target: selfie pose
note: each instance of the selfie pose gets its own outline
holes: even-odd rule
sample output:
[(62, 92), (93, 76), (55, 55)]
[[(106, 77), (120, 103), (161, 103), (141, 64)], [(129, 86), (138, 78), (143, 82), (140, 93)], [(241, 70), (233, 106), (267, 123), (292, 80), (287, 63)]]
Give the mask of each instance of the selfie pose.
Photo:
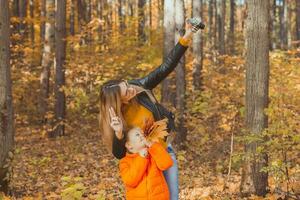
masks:
[[(192, 37), (199, 29), (203, 29), (204, 25), (198, 20), (194, 19), (188, 19), (186, 22), (186, 31), (184, 36), (180, 37), (178, 42), (170, 52), (161, 65), (144, 77), (131, 80), (110, 80), (106, 82), (101, 86), (100, 97), (100, 107), (99, 120), (100, 130), (103, 139), (110, 152), (118, 159), (122, 159), (126, 154), (126, 142), (125, 131), (130, 127), (140, 127), (142, 130), (145, 126), (147, 121), (157, 121), (166, 118), (168, 119), (167, 128), (170, 133), (175, 130), (174, 114), (157, 102), (151, 90), (154, 88), (166, 78), (175, 68), (191, 42)], [(173, 161), (173, 165), (169, 168), (163, 171), (163, 174), (168, 186), (171, 200), (177, 200), (179, 192), (178, 187), (178, 168), (175, 153), (172, 147), (169, 135), (165, 139), (166, 149)]]

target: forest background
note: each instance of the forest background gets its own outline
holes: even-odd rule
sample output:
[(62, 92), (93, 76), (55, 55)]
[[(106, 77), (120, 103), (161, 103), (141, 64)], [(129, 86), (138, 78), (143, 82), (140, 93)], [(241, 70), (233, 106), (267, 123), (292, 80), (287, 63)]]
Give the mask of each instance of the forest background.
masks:
[(118, 171), (118, 162), (104, 147), (98, 125), (99, 101), (99, 91), (101, 84), (110, 79), (129, 79), (142, 77), (160, 65), (164, 58), (176, 43), (185, 26), (184, 19), (191, 17), (201, 17), (207, 28), (195, 35), (184, 57), (173, 73), (154, 92), (160, 101), (176, 114), (177, 136), (174, 144), (179, 165), (180, 199), (300, 199), (300, 189), (299, 143), (300, 101), (300, 0), (238, 0), (42, 0), (0, 0), (0, 73), (0, 118), (0, 192), (0, 199), (124, 199), (125, 192)]

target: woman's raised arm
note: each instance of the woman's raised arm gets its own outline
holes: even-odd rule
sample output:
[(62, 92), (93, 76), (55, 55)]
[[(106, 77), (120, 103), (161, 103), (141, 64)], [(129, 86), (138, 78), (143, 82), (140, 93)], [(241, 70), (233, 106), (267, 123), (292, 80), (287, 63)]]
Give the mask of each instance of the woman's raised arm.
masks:
[(182, 37), (181, 37), (177, 43), (169, 53), (167, 57), (166, 57), (161, 65), (151, 72), (146, 76), (142, 78), (138, 79), (138, 81), (142, 84), (144, 88), (149, 89), (153, 89), (173, 71), (177, 65), (180, 59), (184, 54), (188, 47), (188, 42), (190, 42)]
[(161, 65), (151, 72), (146, 76), (137, 80), (143, 85), (143, 87), (150, 90), (154, 88), (170, 74), (175, 68), (184, 54), (188, 47), (190, 43), (193, 33), (197, 32), (200, 28), (203, 29), (204, 25), (203, 26), (199, 26), (199, 20), (197, 23), (197, 20), (195, 24), (187, 23), (187, 30), (184, 36), (180, 37), (178, 42), (177, 43), (169, 53)]

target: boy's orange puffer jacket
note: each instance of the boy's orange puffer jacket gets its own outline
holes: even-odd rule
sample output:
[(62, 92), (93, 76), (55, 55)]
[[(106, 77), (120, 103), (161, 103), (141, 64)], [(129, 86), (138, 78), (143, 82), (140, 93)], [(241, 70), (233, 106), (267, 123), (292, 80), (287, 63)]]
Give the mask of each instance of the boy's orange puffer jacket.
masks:
[(126, 187), (126, 200), (169, 200), (169, 190), (162, 171), (167, 169), (173, 165), (173, 162), (171, 157), (166, 150), (161, 144), (156, 142), (148, 149), (149, 153), (147, 157), (141, 157), (138, 153), (132, 154), (126, 153), (126, 156), (120, 160), (120, 165), (119, 163), (121, 177)]

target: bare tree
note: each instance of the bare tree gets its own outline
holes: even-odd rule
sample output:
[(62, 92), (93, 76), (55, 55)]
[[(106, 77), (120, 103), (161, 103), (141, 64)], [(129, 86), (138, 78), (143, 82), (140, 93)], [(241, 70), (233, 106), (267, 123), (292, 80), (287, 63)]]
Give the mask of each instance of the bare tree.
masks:
[(46, 10), (46, 0), (41, 0), (40, 11), (41, 22), (40, 23), (40, 37), (42, 42), (44, 42), (45, 30), (45, 26)]
[(17, 16), (19, 15), (18, 11), (19, 13), (19, 0), (13, 0), (12, 7), (12, 16), (18, 17)]
[(134, 15), (134, 11), (133, 7), (134, 7), (132, 0), (128, 0), (129, 14), (130, 17), (133, 17)]
[(152, 0), (149, 0), (149, 26), (151, 31), (152, 25), (152, 17), (153, 19), (152, 14)]
[(30, 0), (29, 3), (30, 7), (29, 5), (30, 9), (30, 16), (31, 20), (30, 25), (30, 38), (33, 46), (34, 42), (34, 35), (35, 37), (34, 30), (34, 19), (33, 21), (34, 17), (34, 0)]
[(90, 22), (92, 17), (92, 4), (91, 0), (84, 0), (85, 6), (85, 10), (86, 8), (85, 13), (85, 17), (86, 23)]
[(276, 16), (276, 0), (271, 0), (270, 5), (270, 23), (269, 27), (270, 41), (270, 50), (272, 50), (276, 48), (276, 19), (277, 21)]
[(27, 9), (27, 0), (19, 0), (18, 3), (19, 3), (18, 7), (19, 9), (19, 13), (20, 23), (19, 27), (20, 35), (21, 33), (22, 37), (24, 37), (26, 32), (26, 24), (25, 19), (27, 16), (26, 7)]
[(282, 4), (280, 11), (281, 9), (280, 16), (280, 36), (281, 48), (283, 49), (287, 49), (288, 45), (288, 13), (288, 5), (286, 0), (283, 0), (283, 6)]
[(75, 0), (70, 0), (70, 35), (75, 35)]
[(209, 0), (208, 3), (208, 32), (209, 44), (211, 48), (213, 45), (212, 37), (213, 27), (213, 0)]
[(13, 108), (12, 89), (12, 85), (10, 67), (10, 27), (9, 4), (8, 6), (9, 1), (5, 0), (0, 0), (0, 64), (0, 191), (7, 193), (8, 191), (8, 184), (11, 176), (11, 163), (12, 153), (14, 142), (14, 113)]
[(105, 45), (104, 42), (104, 35), (105, 37), (104, 28), (105, 24), (104, 19), (105, 16), (103, 16), (104, 10), (105, 9), (104, 5), (105, 5), (103, 0), (97, 0), (97, 17), (101, 22), (100, 24), (99, 22), (98, 34), (98, 38), (100, 45), (100, 46), (104, 46)]
[(53, 66), (54, 52), (54, 26), (55, 4), (55, 0), (46, 0), (45, 4), (46, 10), (45, 8), (46, 14), (45, 31), (43, 48), (42, 61), (42, 72), (40, 77), (40, 81), (41, 87), (40, 91), (39, 108), (42, 122), (46, 123), (46, 115), (48, 108), (48, 102), (50, 82), (49, 80), (50, 78), (51, 67)]
[[(164, 25), (164, 57), (167, 57), (168, 54), (174, 46), (174, 42), (175, 34), (174, 36), (175, 30), (175, 10), (174, 12), (175, 6), (175, 1), (173, 0), (164, 0), (164, 21), (163, 19)], [(167, 78), (163, 80), (162, 84), (161, 93), (161, 102), (166, 103), (172, 103), (175, 107), (175, 94), (174, 89), (171, 88), (171, 85), (175, 85), (175, 81), (173, 77), (172, 76), (168, 76)]]
[(55, 73), (55, 126), (53, 131), (49, 135), (50, 137), (55, 136), (60, 136), (64, 135), (64, 125), (66, 108), (65, 95), (63, 88), (65, 85), (65, 68), (66, 46), (66, 0), (57, 1), (55, 19)]
[(224, 55), (225, 53), (225, 21), (226, 5), (226, 1), (224, 0), (220, 0), (220, 5), (218, 5), (218, 37), (218, 41), (219, 45), (218, 50), (220, 55)]
[[(195, 90), (199, 90), (201, 87), (201, 72), (203, 64), (203, 46), (202, 33), (203, 32), (199, 31), (193, 35), (193, 52), (194, 56), (193, 69), (193, 86)], [(202, 0), (193, 0), (193, 4), (192, 15), (194, 17), (198, 17), (202, 18), (202, 9), (203, 11), (202, 4)]]
[(300, 1), (298, 1), (300, 0), (296, 1), (296, 37), (298, 42), (298, 46), (300, 46)]
[(214, 20), (213, 36), (214, 46), (214, 48), (216, 51), (219, 45), (218, 44), (217, 34), (218, 26), (218, 5), (217, 0), (211, 0), (213, 1), (212, 4), (213, 2)]
[(119, 30), (121, 34), (123, 33), (126, 27), (125, 23), (125, 19), (124, 6), (124, 0), (123, 0), (123, 4), (122, 5), (122, 0), (118, 0), (118, 9), (119, 25)]
[(229, 52), (232, 54), (236, 53), (235, 52), (235, 31), (234, 33), (235, 27), (235, 13), (236, 5), (235, 0), (230, 0), (230, 27), (228, 32), (228, 36)]
[[(179, 110), (178, 123), (178, 129), (176, 141), (179, 144), (185, 141), (186, 139), (187, 130), (185, 126), (186, 125), (185, 120), (185, 112), (186, 108), (185, 97), (186, 93), (185, 66), (185, 56), (183, 55), (175, 69), (176, 73), (176, 109)], [(179, 39), (179, 38), (184, 34), (180, 31), (183, 30), (185, 26), (185, 12), (184, 1), (182, 0), (175, 0), (175, 31), (176, 29), (175, 36), (175, 41), (174, 39), (175, 45)]]
[[(258, 137), (262, 135), (263, 130), (268, 126), (268, 119), (263, 110), (268, 107), (269, 67), (269, 1), (253, 0), (248, 0), (248, 13), (246, 29), (246, 41), (247, 39), (246, 48), (246, 128), (249, 134), (254, 134)], [(268, 174), (261, 171), (262, 168), (267, 166), (268, 158), (267, 154), (263, 153), (258, 154), (255, 149), (260, 145), (259, 142), (248, 142), (245, 146), (246, 152), (252, 156), (247, 156), (243, 170), (241, 185), (241, 192), (244, 194), (248, 194), (265, 195), (267, 191), (268, 179)]]
[(145, 24), (145, 7), (146, 1), (144, 0), (138, 0), (138, 40), (141, 45), (142, 43), (146, 42)]
[(80, 27), (80, 28), (87, 23), (88, 19), (87, 21), (87, 16), (85, 10), (86, 12), (86, 6), (87, 8), (86, 1), (84, 0), (77, 0), (77, 13), (78, 11), (77, 18), (78, 24)]

